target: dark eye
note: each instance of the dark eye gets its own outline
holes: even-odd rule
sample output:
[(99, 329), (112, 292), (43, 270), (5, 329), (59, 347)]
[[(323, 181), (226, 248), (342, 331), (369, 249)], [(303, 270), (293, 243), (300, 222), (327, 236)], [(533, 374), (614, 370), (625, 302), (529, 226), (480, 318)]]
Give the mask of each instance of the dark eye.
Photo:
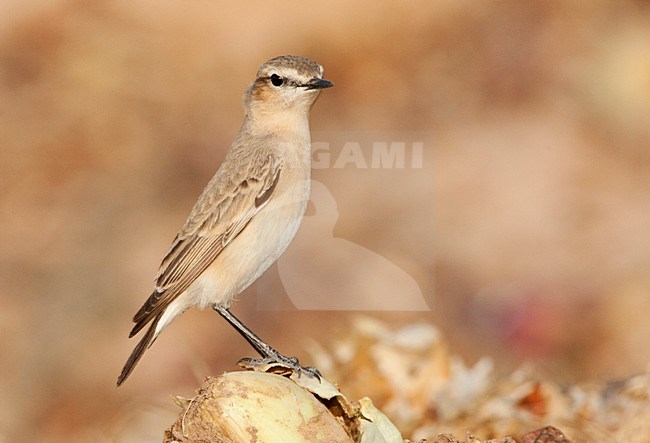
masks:
[(277, 87), (281, 86), (284, 82), (284, 79), (280, 76), (276, 74), (272, 74), (270, 78), (273, 85)]

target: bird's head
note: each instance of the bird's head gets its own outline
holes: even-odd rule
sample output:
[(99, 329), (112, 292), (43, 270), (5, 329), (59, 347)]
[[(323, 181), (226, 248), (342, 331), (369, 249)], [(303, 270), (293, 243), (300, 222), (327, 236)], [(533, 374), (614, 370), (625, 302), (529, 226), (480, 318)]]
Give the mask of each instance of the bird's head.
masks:
[(317, 98), (321, 89), (332, 87), (333, 83), (322, 78), (323, 74), (323, 67), (306, 57), (298, 56), (279, 56), (268, 61), (259, 68), (256, 78), (246, 92), (245, 103), (247, 113), (261, 114), (291, 112), (307, 113)]

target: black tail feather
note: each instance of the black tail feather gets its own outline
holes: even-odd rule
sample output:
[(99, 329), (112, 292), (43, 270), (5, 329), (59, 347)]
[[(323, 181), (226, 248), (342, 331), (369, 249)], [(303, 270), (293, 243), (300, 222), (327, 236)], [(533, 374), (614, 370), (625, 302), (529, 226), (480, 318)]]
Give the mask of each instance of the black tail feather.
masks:
[(118, 387), (127, 379), (139, 361), (146, 350), (150, 347), (154, 340), (156, 327), (162, 314), (160, 314), (154, 318), (145, 334), (136, 346), (124, 366), (118, 378), (117, 383)]

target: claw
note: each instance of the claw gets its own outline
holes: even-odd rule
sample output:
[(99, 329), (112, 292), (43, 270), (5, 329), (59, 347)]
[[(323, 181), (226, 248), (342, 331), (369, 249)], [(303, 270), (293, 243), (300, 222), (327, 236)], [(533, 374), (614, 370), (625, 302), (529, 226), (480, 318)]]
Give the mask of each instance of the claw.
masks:
[(319, 379), (319, 382), (322, 378), (322, 375), (318, 369), (316, 367), (312, 366), (307, 366), (309, 367), (303, 367), (303, 370), (310, 373)]
[(305, 367), (300, 365), (298, 359), (294, 357), (286, 357), (278, 353), (279, 354), (259, 359), (248, 358), (243, 358), (238, 361), (239, 366), (249, 369), (257, 370), (265, 372), (276, 372), (285, 373), (288, 371), (282, 371), (283, 368), (287, 370), (295, 372), (299, 375), (306, 374), (316, 378), (320, 381), (322, 380), (322, 376), (319, 370), (314, 367)]

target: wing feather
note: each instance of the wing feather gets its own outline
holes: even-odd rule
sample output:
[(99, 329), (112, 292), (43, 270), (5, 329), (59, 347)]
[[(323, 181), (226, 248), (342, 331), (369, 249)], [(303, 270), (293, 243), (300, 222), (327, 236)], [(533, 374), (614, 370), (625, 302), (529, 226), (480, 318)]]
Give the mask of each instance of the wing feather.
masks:
[[(230, 178), (230, 189), (220, 181), (219, 174), (213, 179), (197, 202), (184, 227), (180, 231), (162, 262), (155, 282), (157, 287), (132, 320), (136, 323), (130, 335), (134, 335), (153, 319), (162, 312), (200, 276), (230, 242), (239, 235), (254, 216), (267, 204), (277, 185), (282, 167), (281, 163), (275, 156), (269, 156), (264, 162), (260, 162), (257, 170), (248, 170), (237, 179)], [(214, 201), (215, 194), (220, 194), (220, 200)]]

